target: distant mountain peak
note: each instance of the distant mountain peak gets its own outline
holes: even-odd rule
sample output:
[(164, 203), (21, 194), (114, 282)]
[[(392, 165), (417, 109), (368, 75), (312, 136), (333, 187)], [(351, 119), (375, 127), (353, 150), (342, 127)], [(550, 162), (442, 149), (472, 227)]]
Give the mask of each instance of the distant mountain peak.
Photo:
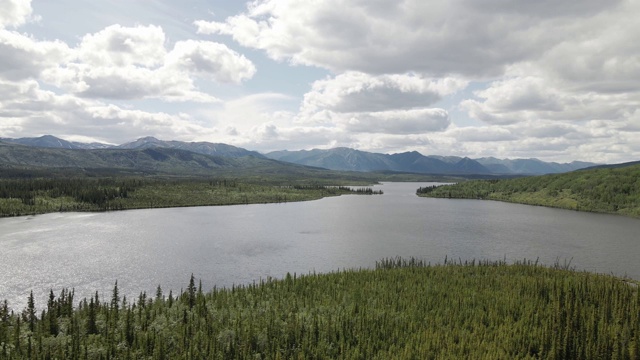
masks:
[(38, 139), (55, 140), (61, 140), (61, 139), (52, 135), (42, 135), (42, 136), (34, 138), (34, 139)]
[(146, 136), (144, 137), (138, 138), (135, 142), (155, 143), (159, 143), (164, 142), (152, 136)]
[(266, 154), (270, 158), (304, 165), (321, 167), (333, 170), (366, 171), (388, 170), (392, 171), (451, 175), (474, 174), (472, 175), (487, 174), (506, 175), (519, 174), (523, 175), (553, 173), (572, 171), (589, 165), (589, 163), (575, 162), (568, 164), (549, 163), (536, 159), (527, 159), (503, 160), (492, 157), (477, 159), (473, 159), (469, 157), (425, 155), (415, 151), (391, 154), (385, 154), (366, 152), (343, 147), (325, 150), (315, 149), (308, 151), (276, 151)]
[(152, 136), (146, 136), (135, 141), (119, 145), (118, 148), (131, 149), (156, 148), (164, 148), (185, 150), (200, 154), (221, 156), (226, 157), (238, 157), (251, 156), (259, 158), (265, 158), (262, 154), (252, 151), (230, 145), (218, 143), (202, 142), (165, 141), (156, 138)]
[(336, 170), (361, 171), (392, 171), (431, 174), (456, 175), (472, 174), (519, 175), (533, 175), (566, 172), (597, 165), (593, 163), (578, 161), (567, 163), (546, 162), (535, 158), (525, 159), (500, 159), (493, 157), (487, 157), (474, 159), (467, 157), (430, 155), (426, 156), (414, 150), (390, 155), (363, 151), (346, 147), (339, 147), (328, 149), (317, 149), (294, 151), (285, 150), (272, 152), (267, 155), (222, 143), (200, 142), (165, 141), (152, 136), (141, 137), (134, 141), (117, 146), (108, 144), (72, 142), (48, 134), (38, 137), (14, 139), (1, 137), (0, 144), (17, 144), (35, 147), (69, 149), (107, 149), (111, 148), (130, 149), (147, 149), (160, 148), (180, 150), (201, 154), (235, 158), (249, 156), (257, 158), (268, 158), (297, 164)]

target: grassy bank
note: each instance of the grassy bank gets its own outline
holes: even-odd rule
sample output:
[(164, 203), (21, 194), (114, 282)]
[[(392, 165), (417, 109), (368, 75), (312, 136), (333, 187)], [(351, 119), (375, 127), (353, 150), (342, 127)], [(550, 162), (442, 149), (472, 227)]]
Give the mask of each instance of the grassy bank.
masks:
[(448, 186), (420, 188), (417, 192), (419, 196), (495, 200), (576, 210), (617, 214), (640, 218), (640, 165), (626, 167), (585, 170), (562, 174), (539, 176), (514, 179), (468, 181)]
[(120, 299), (116, 285), (110, 299), (91, 298), (76, 302), (72, 292), (64, 291), (57, 297), (52, 293), (45, 310), (38, 314), (31, 299), (22, 314), (9, 314), (0, 306), (0, 357), (4, 359), (40, 358), (139, 359), (183, 359), (196, 358), (219, 359), (458, 359), (462, 358), (635, 359), (640, 356), (640, 297), (637, 284), (612, 277), (525, 264), (509, 265), (491, 262), (430, 266), (416, 262), (382, 261), (375, 270), (344, 271), (330, 274), (297, 276), (287, 274), (286, 279), (202, 293), (193, 277), (182, 294), (165, 294), (159, 286), (156, 294), (140, 294), (139, 299)]
[(117, 179), (62, 178), (58, 179), (38, 179), (0, 180), (0, 217), (71, 211), (105, 211), (148, 208), (245, 204), (262, 203), (275, 203), (311, 200), (346, 194), (375, 194), (371, 189), (361, 190), (354, 190), (348, 187), (338, 187), (319, 185), (301, 185), (287, 186), (244, 182), (233, 179), (159, 179), (127, 178)]

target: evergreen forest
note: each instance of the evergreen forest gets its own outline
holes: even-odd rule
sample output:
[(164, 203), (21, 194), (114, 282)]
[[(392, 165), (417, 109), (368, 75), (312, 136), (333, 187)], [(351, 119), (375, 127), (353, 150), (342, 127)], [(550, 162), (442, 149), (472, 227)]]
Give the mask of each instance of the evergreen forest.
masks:
[(424, 187), (417, 190), (417, 194), (421, 196), (448, 198), (482, 199), (503, 201), (584, 211), (618, 214), (634, 217), (640, 217), (640, 165), (620, 167), (580, 170), (569, 173), (497, 180), (478, 180), (461, 182), (453, 185)]
[(640, 295), (637, 282), (608, 276), (575, 271), (565, 266), (546, 267), (527, 261), (509, 265), (502, 261), (458, 262), (432, 266), (418, 260), (388, 259), (379, 262), (375, 269), (346, 270), (325, 274), (288, 275), (280, 280), (267, 279), (250, 285), (204, 291), (192, 275), (185, 290), (179, 293), (165, 292), (159, 285), (155, 294), (141, 293), (135, 300), (119, 295), (117, 280), (109, 297), (103, 298), (97, 293), (89, 299), (75, 299), (73, 290), (51, 291), (47, 304), (36, 304), (30, 295), (23, 311), (12, 311), (6, 301), (0, 307), (0, 358), (5, 359), (469, 359), (640, 359)]
[(262, 182), (233, 179), (143, 178), (128, 177), (114, 178), (60, 177), (62, 178), (0, 179), (0, 217), (39, 214), (53, 212), (80, 211), (106, 211), (145, 208), (263, 203), (277, 203), (318, 199), (323, 197), (347, 194), (360, 194), (370, 195), (382, 193), (369, 188), (338, 186), (330, 186), (313, 183), (308, 184), (282, 185)]

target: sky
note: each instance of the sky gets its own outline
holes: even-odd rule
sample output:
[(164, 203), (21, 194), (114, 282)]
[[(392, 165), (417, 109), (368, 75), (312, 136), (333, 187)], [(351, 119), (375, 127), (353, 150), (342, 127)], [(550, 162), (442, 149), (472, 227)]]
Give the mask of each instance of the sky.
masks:
[(56, 0), (0, 0), (0, 137), (33, 137), (50, 134), (67, 140), (119, 144), (149, 135), (163, 140), (204, 141), (229, 144), (260, 152), (342, 147), (381, 153), (417, 151), (425, 155), (513, 158), (538, 158), (545, 161), (569, 162), (575, 160), (610, 163), (640, 160), (640, 1), (634, 0), (322, 0), (260, 0), (248, 2), (223, 0)]

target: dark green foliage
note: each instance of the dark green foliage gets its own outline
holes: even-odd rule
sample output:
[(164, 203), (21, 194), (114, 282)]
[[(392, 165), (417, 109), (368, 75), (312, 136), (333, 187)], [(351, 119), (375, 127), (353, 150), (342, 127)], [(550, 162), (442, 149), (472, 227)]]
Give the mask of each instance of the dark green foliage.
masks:
[[(99, 299), (83, 300), (71, 312), (67, 312), (70, 291), (63, 290), (58, 298), (52, 298), (32, 331), (19, 316), (8, 312), (6, 305), (0, 307), (0, 359), (38, 358), (119, 359), (390, 359), (532, 358), (551, 359), (636, 359), (640, 357), (640, 296), (636, 282), (612, 277), (571, 271), (561, 266), (549, 268), (530, 263), (508, 265), (503, 262), (466, 262), (432, 266), (417, 260), (388, 259), (380, 262), (375, 270), (345, 271), (321, 275), (311, 274), (303, 276), (288, 273), (283, 280), (266, 279), (259, 284), (214, 290), (205, 294), (196, 285), (193, 276), (189, 279), (188, 291), (174, 300), (171, 292), (166, 302), (159, 289), (154, 299), (141, 294), (137, 302), (99, 303)], [(57, 311), (58, 336), (50, 334), (50, 325), (41, 320), (52, 318), (50, 311)]]
[(482, 180), (462, 182), (454, 185), (421, 188), (417, 190), (418, 195), (434, 197), (453, 198), (487, 199), (556, 207), (575, 210), (621, 214), (640, 218), (640, 165), (626, 167), (583, 170), (563, 174), (549, 175), (502, 180)]
[(29, 327), (29, 331), (33, 332), (35, 328), (36, 321), (37, 321), (35, 305), (34, 301), (33, 292), (31, 291), (29, 296), (28, 299), (27, 307), (23, 312), (23, 321), (27, 323)]

